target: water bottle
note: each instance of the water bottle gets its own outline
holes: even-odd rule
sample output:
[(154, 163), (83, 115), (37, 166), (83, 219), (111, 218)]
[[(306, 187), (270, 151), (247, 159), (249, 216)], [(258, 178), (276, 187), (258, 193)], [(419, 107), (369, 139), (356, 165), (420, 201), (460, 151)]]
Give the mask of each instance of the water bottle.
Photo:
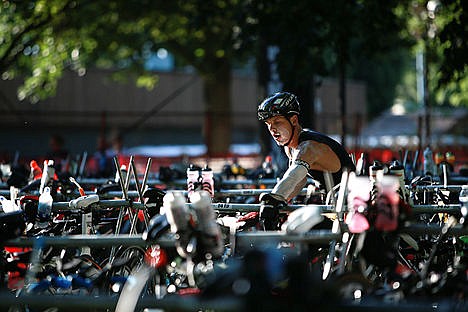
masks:
[(204, 167), (201, 172), (202, 182), (202, 190), (208, 192), (211, 198), (215, 197), (214, 196), (214, 177), (212, 169), (207, 166)]
[(346, 216), (345, 222), (348, 226), (349, 231), (352, 233), (361, 233), (369, 229), (370, 226), (366, 216), (368, 213), (368, 204), (370, 199), (371, 191), (371, 185), (368, 178), (362, 176), (358, 176), (353, 173), (351, 173), (349, 177), (347, 202), (348, 204), (348, 213)]
[(371, 201), (374, 201), (377, 194), (377, 185), (376, 187), (377, 182), (381, 180), (383, 176), (384, 172), (384, 168), (382, 164), (378, 161), (374, 161), (372, 165), (369, 168), (369, 175), (371, 186)]
[(192, 163), (187, 170), (187, 188), (189, 199), (191, 194), (193, 194), (198, 187), (200, 174), (198, 168), (196, 168)]
[(41, 181), (39, 189), (39, 193), (42, 194), (46, 185), (47, 185), (48, 181), (48, 160), (44, 160), (42, 173), (41, 177)]
[(163, 198), (163, 206), (160, 213), (165, 213), (171, 228), (171, 233), (177, 233), (185, 231), (188, 229), (189, 214), (188, 209), (185, 204), (186, 200), (184, 196), (181, 192), (168, 192)]
[(372, 165), (372, 166), (369, 167), (369, 175), (371, 182), (375, 184), (377, 181), (381, 179), (383, 175), (384, 169), (383, 165), (378, 161), (374, 161)]
[(48, 163), (48, 180), (51, 181), (55, 179), (58, 179), (56, 172), (54, 160), (49, 160)]
[(44, 190), (45, 187), (54, 179), (56, 175), (54, 165), (54, 161), (52, 160), (45, 160), (44, 163), (44, 167), (42, 172), (40, 188), (39, 189), (39, 193), (42, 194)]
[(464, 224), (466, 227), (467, 222), (466, 220), (468, 216), (468, 185), (463, 185), (459, 195), (460, 206), (462, 217), (460, 221), (460, 223)]
[(223, 253), (223, 245), (221, 229), (216, 222), (216, 215), (211, 203), (211, 195), (205, 190), (194, 192), (190, 198), (196, 214), (197, 220), (197, 228), (202, 233), (201, 242), (204, 247), (206, 252), (210, 253), (214, 257), (220, 257)]
[(376, 214), (374, 224), (376, 230), (381, 231), (394, 231), (398, 228), (399, 208), (399, 195), (397, 192), (399, 186), (399, 182), (397, 178), (389, 175), (383, 177), (381, 181), (379, 181), (377, 185), (378, 189), (378, 194), (375, 201), (374, 206), (375, 204)]
[(262, 178), (274, 178), (275, 173), (274, 170), (272, 160), (272, 158), (269, 154), (268, 156), (266, 156), (264, 161), (262, 164), (262, 169), (263, 171)]
[(50, 187), (46, 186), (43, 191), (43, 192), (39, 198), (38, 207), (38, 216), (39, 222), (47, 222), (50, 218), (52, 207), (53, 199), (50, 193)]
[(13, 201), (10, 200), (5, 198), (4, 196), (0, 196), (0, 211), (1, 209), (4, 213), (8, 213), (13, 212), (19, 210), (16, 206)]
[(163, 199), (163, 205), (161, 209), (161, 214), (165, 214), (170, 227), (172, 233), (176, 234), (176, 250), (180, 256), (186, 258), (190, 253), (187, 247), (190, 241), (191, 233), (189, 226), (190, 214), (186, 205), (186, 199), (184, 195), (180, 192), (168, 192)]
[(431, 149), (428, 145), (424, 150), (423, 155), (424, 162), (423, 167), (423, 174), (426, 175), (434, 175), (434, 163), (433, 154)]
[[(120, 168), (120, 170), (123, 182), (124, 184), (126, 181), (128, 170), (126, 165), (122, 164)], [(120, 179), (120, 176), (118, 171), (116, 171), (114, 181), (116, 182), (114, 183), (119, 183)]]
[(357, 162), (356, 167), (356, 174), (359, 176), (367, 176), (368, 174), (368, 162), (366, 153), (361, 153), (360, 157)]
[(394, 176), (398, 178), (399, 184), (399, 192), (402, 197), (402, 199), (406, 201), (407, 197), (406, 191), (405, 180), (404, 168), (400, 163), (400, 162), (396, 160), (394, 161), (393, 161), (389, 168), (389, 173)]

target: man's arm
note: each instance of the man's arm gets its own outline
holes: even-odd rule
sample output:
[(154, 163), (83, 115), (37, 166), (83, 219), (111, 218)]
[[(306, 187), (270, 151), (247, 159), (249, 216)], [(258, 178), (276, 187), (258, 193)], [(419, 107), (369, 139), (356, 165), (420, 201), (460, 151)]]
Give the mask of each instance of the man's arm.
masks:
[(272, 196), (277, 197), (279, 200), (288, 201), (300, 193), (300, 192), (305, 185), (307, 181), (308, 163), (300, 159), (296, 159), (293, 163), (288, 169), (285, 173), (280, 181), (276, 184), (271, 193)]
[(306, 164), (299, 160), (296, 160), (285, 173), (282, 178), (275, 186), (271, 193), (265, 193), (260, 196), (261, 205), (259, 217), (259, 220), (265, 230), (275, 230), (278, 228), (279, 216), (279, 210), (282, 206), (286, 206), (288, 201), (298, 194), (306, 182), (306, 177), (307, 173)]

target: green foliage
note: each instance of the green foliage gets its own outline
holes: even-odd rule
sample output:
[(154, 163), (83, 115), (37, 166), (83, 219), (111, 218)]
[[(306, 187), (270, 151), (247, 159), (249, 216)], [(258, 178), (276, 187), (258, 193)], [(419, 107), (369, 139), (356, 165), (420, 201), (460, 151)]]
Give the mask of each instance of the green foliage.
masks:
[[(462, 0), (452, 1), (448, 0), (432, 1), (436, 6), (433, 12), (428, 11), (428, 1), (418, 0), (407, 3), (403, 1), (399, 8), (399, 12), (406, 17), (407, 22), (405, 37), (416, 41), (412, 51), (414, 58), (417, 51), (424, 51), (427, 62), (428, 72), (429, 96), (431, 105), (442, 106), (468, 106), (468, 91), (467, 86), (468, 60), (466, 56), (468, 52), (468, 47), (466, 40), (468, 33), (466, 26), (468, 19), (468, 3)], [(407, 70), (415, 71), (414, 67)]]
[[(323, 1), (249, 0), (177, 0), (171, 1), (153, 0), (130, 1), (120, 0), (99, 1), (85, 0), (32, 0), (20, 1), (4, 0), (0, 5), (0, 72), (3, 80), (24, 77), (24, 83), (18, 91), (18, 99), (36, 102), (54, 94), (58, 80), (65, 70), (73, 70), (79, 75), (85, 75), (87, 68), (95, 66), (119, 71), (115, 76), (120, 79), (134, 79), (139, 86), (151, 89), (157, 82), (157, 76), (145, 70), (144, 64), (149, 55), (163, 47), (175, 54), (177, 64), (193, 66), (205, 79), (217, 80), (220, 73), (233, 64), (241, 64), (255, 57), (259, 68), (259, 78), (264, 81), (268, 75), (268, 67), (265, 58), (265, 46), (272, 45), (281, 48), (277, 58), (278, 70), (285, 86), (306, 94), (314, 76), (336, 76), (344, 67), (348, 78), (359, 79), (368, 82), (370, 113), (376, 114), (389, 106), (396, 95), (408, 97), (407, 101), (414, 101), (414, 91), (403, 83), (414, 69), (406, 51), (411, 45), (416, 48), (427, 48), (432, 102), (439, 104), (467, 105), (467, 28), (467, 1), (440, 0), (434, 20), (429, 18), (425, 0), (410, 1), (338, 0)], [(435, 26), (435, 37), (428, 41), (429, 21)], [(340, 70), (340, 62), (346, 64)]]
[(0, 69), (3, 79), (10, 79), (21, 76), (26, 77), (23, 85), (19, 91), (19, 98), (35, 102), (53, 94), (57, 80), (65, 69), (71, 69), (84, 76), (87, 67), (93, 66), (137, 73), (137, 85), (152, 88), (156, 82), (155, 76), (147, 73), (144, 68), (144, 62), (151, 53), (162, 47), (170, 49), (180, 60), (194, 67), (202, 74), (207, 76), (217, 72), (221, 64), (242, 60), (248, 54), (244, 44), (240, 38), (241, 24), (246, 23), (243, 2), (238, 0), (220, 1), (120, 1), (88, 1), (84, 0), (68, 1), (59, 0), (51, 1), (38, 1), (13, 2), (4, 0), (0, 14), (0, 25), (2, 32), (0, 51)]
[(454, 80), (456, 81), (451, 81), (445, 84), (444, 86), (437, 89), (434, 96), (436, 104), (447, 106), (464, 107), (468, 107), (468, 78), (465, 74), (465, 77)]
[[(441, 27), (437, 37), (437, 41), (440, 47), (443, 57), (441, 65), (440, 85), (444, 85), (462, 80), (466, 80), (468, 69), (468, 60), (466, 56), (468, 53), (468, 46), (466, 38), (468, 38), (468, 30), (466, 26), (468, 23), (468, 5), (467, 1), (459, 0), (453, 1), (443, 0), (441, 3), (441, 9), (436, 18), (443, 21), (443, 27)], [(460, 85), (466, 93), (466, 82)]]
[(369, 110), (372, 115), (380, 112), (393, 103), (396, 85), (402, 75), (400, 55), (395, 57), (395, 51), (401, 51), (411, 43), (401, 36), (406, 16), (396, 14), (397, 2), (382, 2), (366, 0), (352, 2), (339, 0), (325, 1), (298, 1), (294, 2), (278, 0), (276, 1), (255, 1), (258, 6), (254, 14), (259, 22), (257, 32), (260, 40), (264, 40), (266, 45), (273, 45), (278, 47), (280, 51), (277, 57), (278, 69), (281, 80), (287, 89), (299, 94), (302, 99), (314, 91), (309, 90), (313, 84), (314, 76), (338, 77), (342, 73), (348, 78), (363, 80), (368, 83), (368, 96)]
[[(0, 24), (2, 29), (0, 37), (0, 70), (2, 74), (2, 79), (12, 79), (23, 74), (27, 77), (23, 85), (18, 91), (18, 97), (22, 100), (28, 97), (33, 103), (54, 93), (58, 79), (62, 74), (64, 67), (63, 59), (68, 57), (75, 48), (74, 42), (54, 36), (54, 27), (58, 26), (65, 17), (64, 12), (68, 10), (70, 3), (62, 1), (13, 2), (3, 1), (0, 13)], [(70, 58), (70, 66), (80, 68), (79, 61), (75, 58)]]

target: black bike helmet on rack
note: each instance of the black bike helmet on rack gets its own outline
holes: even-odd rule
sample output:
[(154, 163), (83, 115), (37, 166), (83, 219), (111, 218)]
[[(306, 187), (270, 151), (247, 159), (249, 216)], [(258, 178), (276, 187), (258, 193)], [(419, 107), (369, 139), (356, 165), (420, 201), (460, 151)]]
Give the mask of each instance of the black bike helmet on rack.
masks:
[(294, 114), (300, 115), (300, 106), (296, 96), (294, 94), (286, 92), (277, 92), (267, 98), (259, 104), (257, 111), (257, 116), (259, 121), (264, 121), (272, 117), (280, 115), (287, 117)]

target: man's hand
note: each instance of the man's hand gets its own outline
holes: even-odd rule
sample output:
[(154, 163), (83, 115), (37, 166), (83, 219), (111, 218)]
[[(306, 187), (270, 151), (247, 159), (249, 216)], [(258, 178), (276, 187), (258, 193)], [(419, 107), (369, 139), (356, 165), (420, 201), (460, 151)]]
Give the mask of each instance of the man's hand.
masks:
[(260, 205), (261, 203), (259, 218), (260, 224), (263, 226), (264, 230), (275, 230), (279, 229), (279, 210), (287, 205), (286, 201), (276, 194), (265, 193), (260, 196)]

